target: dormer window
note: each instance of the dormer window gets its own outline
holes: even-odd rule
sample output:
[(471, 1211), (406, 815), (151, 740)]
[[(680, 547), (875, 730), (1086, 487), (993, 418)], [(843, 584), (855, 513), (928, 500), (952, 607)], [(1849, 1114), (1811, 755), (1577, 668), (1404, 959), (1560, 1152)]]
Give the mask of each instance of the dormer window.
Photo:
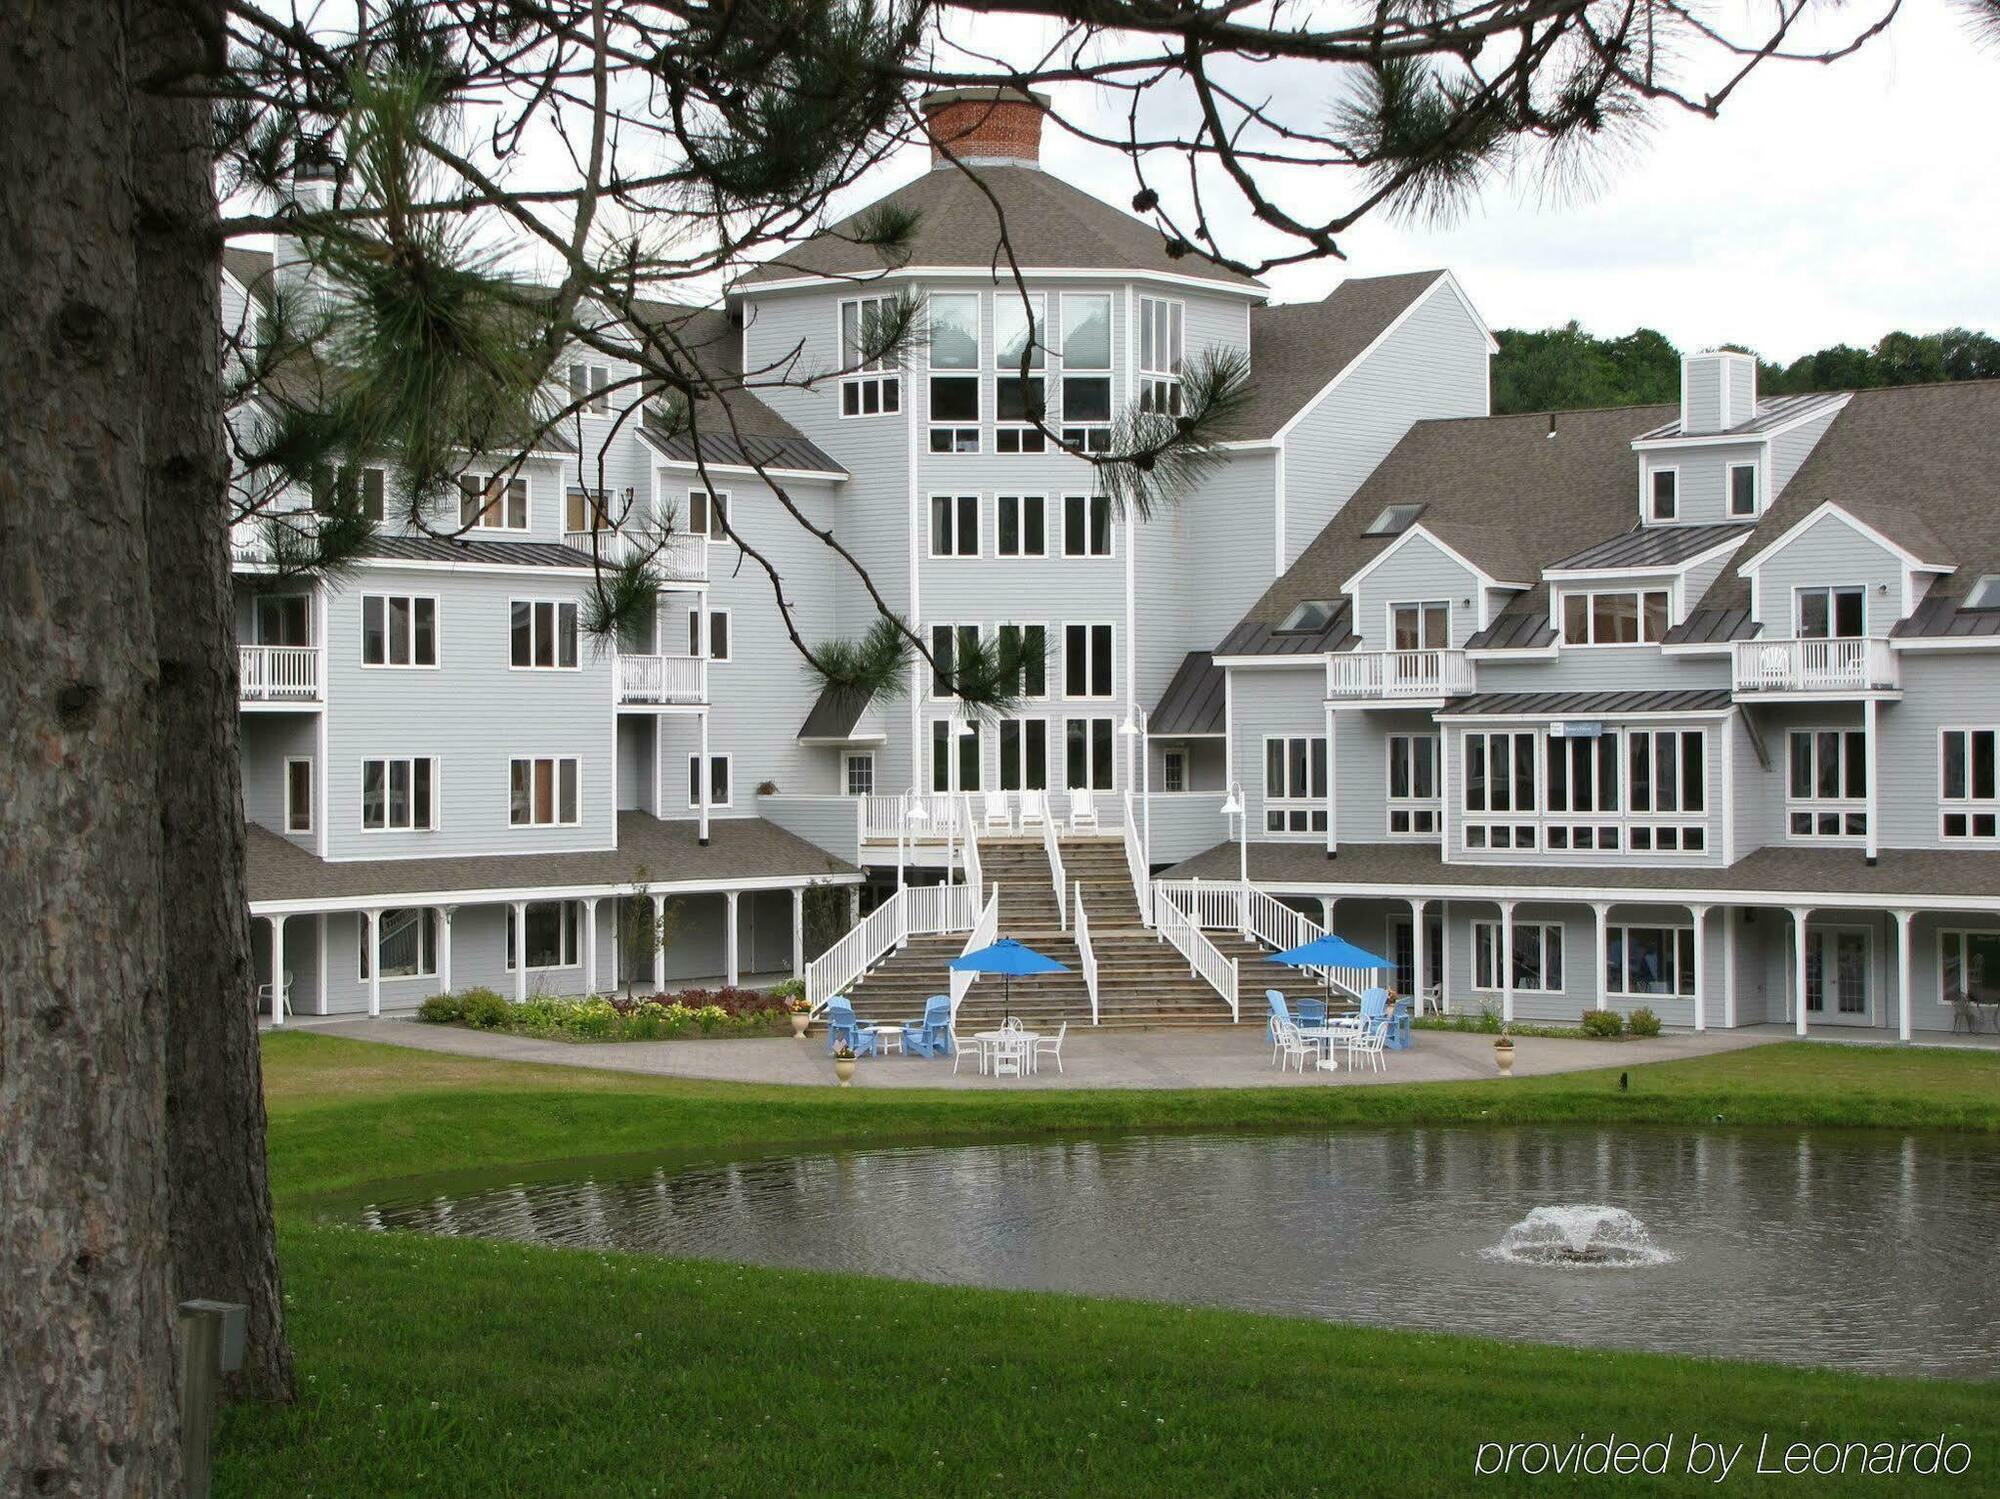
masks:
[(575, 362), (568, 367), (568, 387), (570, 400), (574, 408), (595, 415), (606, 415), (609, 410), (608, 386), (610, 382), (610, 370), (606, 365)]
[(1562, 641), (1573, 646), (1653, 644), (1661, 640), (1669, 626), (1670, 594), (1665, 589), (1565, 592), (1562, 596)]
[(1671, 522), (1678, 518), (1678, 468), (1663, 467), (1652, 469), (1649, 491), (1649, 516), (1655, 522)]
[(1419, 503), (1403, 503), (1386, 506), (1374, 519), (1363, 534), (1369, 536), (1391, 536), (1400, 535), (1414, 523), (1425, 507)]
[(1338, 607), (1337, 601), (1309, 600), (1297, 604), (1288, 614), (1274, 633), (1317, 633), (1323, 631), (1333, 619)]
[(2000, 610), (2000, 574), (1989, 574), (1979, 577), (1968, 591), (1961, 606), (1962, 610)]
[(1732, 463), (1728, 467), (1728, 501), (1729, 513), (1732, 518), (1754, 518), (1758, 513), (1758, 466), (1755, 462)]

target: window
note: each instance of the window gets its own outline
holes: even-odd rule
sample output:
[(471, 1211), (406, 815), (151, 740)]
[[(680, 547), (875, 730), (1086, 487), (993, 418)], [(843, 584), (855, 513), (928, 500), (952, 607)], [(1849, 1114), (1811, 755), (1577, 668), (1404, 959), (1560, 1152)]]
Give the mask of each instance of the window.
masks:
[(609, 500), (604, 491), (571, 486), (565, 490), (564, 530), (572, 534), (612, 531), (615, 525), (611, 518)]
[(1605, 994), (1626, 997), (1691, 996), (1695, 993), (1694, 938), (1692, 927), (1611, 927), (1607, 928)]
[(610, 370), (606, 365), (572, 362), (568, 369), (568, 389), (571, 406), (597, 416), (609, 413), (609, 398)]
[(867, 797), (874, 793), (874, 757), (872, 752), (846, 754), (843, 758), (843, 777), (845, 794), (854, 797)]
[(1425, 507), (1420, 503), (1399, 503), (1389, 505), (1380, 511), (1363, 534), (1369, 536), (1392, 536), (1401, 534), (1414, 523)]
[[(709, 787), (709, 804), (711, 808), (727, 808), (731, 806), (731, 756), (724, 754), (712, 754), (710, 758)], [(700, 773), (700, 756), (688, 756), (688, 804), (690, 808), (699, 807), (701, 798)]]
[(256, 602), (255, 624), (257, 644), (301, 647), (311, 644), (311, 620), (310, 599), (304, 594), (261, 595)]
[(980, 648), (980, 627), (975, 624), (933, 624), (930, 631), (931, 653), (933, 659), (931, 696), (935, 699), (947, 699), (954, 696), (957, 676), (962, 667), (960, 661), (971, 662)]
[(1341, 607), (1339, 601), (1327, 600), (1307, 600), (1299, 603), (1289, 612), (1274, 633), (1317, 633), (1325, 630)]
[(1733, 517), (1748, 518), (1755, 517), (1758, 512), (1758, 465), (1753, 462), (1729, 464), (1727, 470), (1729, 514)]
[(1073, 447), (1090, 453), (1109, 452), (1111, 435), (1111, 297), (1104, 293), (1065, 294), (1061, 297), (1062, 375), (1061, 387), (1063, 442)]
[(1617, 850), (1624, 836), (1618, 816), (1621, 800), (1621, 736), (1616, 730), (1604, 732), (1589, 724), (1552, 724), (1544, 752), (1545, 801), (1549, 815), (1545, 844), (1552, 850)]
[(468, 473), (461, 476), (460, 527), (478, 530), (525, 531), (530, 528), (530, 497), (529, 482), (525, 475), (484, 475)]
[(1450, 607), (1448, 602), (1421, 602), (1417, 603), (1397, 603), (1389, 605), (1389, 617), (1391, 648), (1398, 651), (1433, 650), (1449, 648), (1450, 642)]
[(1671, 467), (1655, 467), (1650, 472), (1650, 496), (1649, 515), (1653, 521), (1672, 521), (1677, 518), (1678, 502), (1678, 469)]
[(1325, 833), (1327, 829), (1327, 740), (1322, 736), (1265, 737), (1264, 800), (1265, 832), (1277, 834)]
[(1039, 495), (1025, 496), (1001, 495), (996, 498), (996, 555), (1002, 557), (1047, 557), (1046, 498)]
[(1796, 593), (1796, 634), (1799, 639), (1857, 638), (1866, 633), (1865, 612), (1865, 589), (1857, 586), (1816, 586), (1797, 588)]
[(929, 299), (929, 449), (932, 453), (977, 452), (980, 446), (980, 299), (976, 293), (933, 294)]
[(575, 669), (578, 665), (578, 605), (573, 601), (517, 600), (511, 602), (511, 665), (516, 668), (547, 669)]
[(1440, 831), (1440, 806), (1438, 737), (1434, 734), (1390, 734), (1387, 739), (1387, 759), (1388, 833), (1393, 836), (1434, 836)]
[(902, 320), (892, 297), (872, 297), (845, 300), (840, 303), (841, 365), (848, 374), (842, 385), (841, 410), (842, 417), (870, 416), (897, 412), (900, 408), (900, 375), (894, 360), (893, 346), (898, 340)]
[(1535, 735), (1532, 731), (1469, 732), (1463, 737), (1463, 774), (1464, 846), (1469, 849), (1534, 848), (1538, 840), (1534, 823), (1513, 820), (1514, 814), (1531, 814), (1536, 810)]
[(1108, 496), (1091, 496), (1071, 495), (1064, 498), (1064, 524), (1063, 553), (1065, 557), (1108, 557), (1112, 555), (1111, 503)]
[(1628, 771), (1626, 785), (1629, 848), (1638, 852), (1701, 852), (1705, 847), (1705, 736), (1703, 730), (1624, 730)]
[(1114, 759), (1115, 727), (1113, 718), (1070, 718), (1065, 721), (1065, 785), (1067, 789), (1087, 789), (1107, 791), (1114, 789), (1115, 764)]
[(1113, 673), (1113, 627), (1108, 624), (1071, 624), (1065, 626), (1064, 693), (1071, 698), (1093, 697), (1106, 698), (1114, 696)]
[[(1563, 926), (1558, 923), (1525, 923), (1517, 921), (1512, 924), (1512, 987), (1516, 992), (1559, 993), (1563, 990)], [(1474, 921), (1473, 926), (1474, 964), (1473, 985), (1476, 990), (1502, 990), (1503, 933), (1498, 921)]]
[(1188, 791), (1188, 755), (1185, 749), (1167, 749), (1162, 754), (1162, 789), (1168, 793), (1182, 793)]
[[(1029, 295), (1025, 302), (1017, 295), (996, 294), (995, 309), (996, 340), (994, 354), (996, 406), (996, 451), (1007, 453), (1038, 453), (1046, 450), (1045, 434), (1036, 424), (1046, 416), (1046, 377), (1040, 373), (1046, 366), (1045, 298), (1038, 294)], [(1022, 374), (1024, 357), (1030, 374)]]
[(2000, 739), (2000, 730), (1989, 728), (1945, 729), (1941, 736), (1941, 836), (1946, 839), (1993, 839), (2000, 835), (2000, 786), (1996, 786), (1996, 739)]
[(979, 556), (979, 497), (975, 495), (932, 495), (931, 500), (931, 557), (936, 558)]
[(1183, 329), (1184, 309), (1181, 302), (1143, 296), (1138, 303), (1140, 353), (1139, 358), (1139, 403), (1141, 411), (1179, 416), (1182, 410)]
[(437, 599), (428, 596), (366, 595), (362, 596), (362, 662), (363, 666), (404, 667), (435, 667), (437, 663)]
[(510, 766), (510, 824), (514, 826), (574, 826), (580, 823), (578, 790), (579, 762), (576, 757), (512, 758)]
[(428, 831), (436, 828), (437, 760), (423, 757), (368, 758), (362, 761), (362, 809), (361, 824), (364, 830), (387, 831)]
[(727, 540), (726, 526), (729, 514), (729, 497), (727, 493), (690, 490), (688, 502), (688, 528), (691, 534), (703, 536), (712, 542)]
[(1981, 611), (2000, 610), (2000, 574), (1987, 574), (1979, 577), (1968, 591), (1961, 606), (1961, 610)]
[(1660, 642), (1669, 626), (1671, 592), (1662, 588), (1595, 593), (1565, 591), (1562, 596), (1562, 638), (1566, 645), (1622, 645)]
[(1983, 1004), (2000, 1003), (2000, 932), (1942, 931), (1940, 935), (1940, 1000), (1949, 1005), (1962, 997)]
[(580, 903), (572, 901), (525, 903), (525, 942), (520, 941), (515, 930), (515, 909), (510, 904), (508, 911), (505, 969), (512, 972), (517, 967), (517, 953), (524, 949), (527, 970), (575, 967), (579, 960)]
[(310, 508), (318, 512), (326, 512), (342, 506), (358, 510), (364, 518), (379, 523), (385, 519), (386, 472), (381, 467), (365, 466), (358, 469), (351, 465), (317, 465), (309, 478)]
[[(433, 907), (383, 910), (379, 915), (377, 925), (377, 943), (381, 957), (381, 976), (384, 980), (435, 975), (437, 945), (436, 912)], [(358, 976), (364, 982), (370, 977), (370, 958), (367, 921), (364, 916), (359, 919)]]
[(999, 627), (1000, 667), (1012, 695), (1037, 699), (1047, 697), (1047, 627), (1039, 624), (1006, 624)]
[(982, 790), (982, 763), (980, 727), (976, 721), (961, 719), (933, 720), (931, 749), (932, 789), (938, 792)]
[(284, 765), (285, 807), (286, 833), (299, 834), (311, 833), (313, 827), (313, 791), (312, 760), (305, 758), (286, 758)]
[(691, 610), (688, 616), (690, 657), (707, 657), (710, 661), (725, 663), (731, 659), (731, 623), (729, 610), (709, 610), (707, 616), (708, 636), (705, 645), (701, 637), (703, 616), (700, 610)]
[(1788, 733), (1787, 778), (1787, 830), (1792, 838), (1827, 839), (1863, 838), (1867, 832), (1866, 800), (1867, 782), (1866, 740), (1863, 730), (1795, 729)]
[(1048, 790), (1048, 722), (1042, 719), (1002, 719), (998, 725), (1000, 790)]

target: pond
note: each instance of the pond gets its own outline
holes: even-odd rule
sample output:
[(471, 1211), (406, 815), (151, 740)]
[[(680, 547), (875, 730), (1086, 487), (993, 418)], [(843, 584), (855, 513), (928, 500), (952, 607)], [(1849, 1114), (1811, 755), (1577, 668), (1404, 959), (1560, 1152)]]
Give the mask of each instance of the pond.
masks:
[[(567, 1178), (377, 1198), (361, 1214), (372, 1227), (815, 1268), (982, 1287), (1039, 1289), (1223, 1306), (1303, 1317), (1554, 1342), (1772, 1360), (1873, 1371), (1973, 1377), (2000, 1376), (2000, 1158), (1987, 1140), (1927, 1135), (1559, 1128), (1492, 1128), (1168, 1136), (831, 1152), (715, 1165), (580, 1167)], [(1603, 1259), (1562, 1239), (1572, 1222), (1631, 1224), (1646, 1252)], [(1499, 1250), (1556, 1221), (1556, 1248), (1536, 1258)], [(1528, 1221), (1533, 1209), (1567, 1204), (1598, 1205)]]

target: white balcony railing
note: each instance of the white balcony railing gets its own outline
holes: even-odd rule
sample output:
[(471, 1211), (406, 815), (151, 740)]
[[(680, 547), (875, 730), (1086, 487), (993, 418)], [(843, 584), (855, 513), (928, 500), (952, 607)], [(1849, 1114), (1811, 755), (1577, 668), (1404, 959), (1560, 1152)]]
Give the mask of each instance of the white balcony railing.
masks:
[(617, 659), (618, 702), (626, 704), (700, 704), (707, 701), (707, 658), (665, 655), (621, 655)]
[(239, 697), (242, 702), (318, 702), (322, 700), (321, 671), (321, 653), (318, 647), (297, 646), (244, 645), (239, 647)]
[(1429, 649), (1345, 653), (1332, 656), (1328, 676), (1328, 696), (1338, 698), (1434, 698), (1469, 692), (1473, 686), (1473, 668), (1462, 649)]
[(1738, 641), (1733, 648), (1733, 686), (1738, 693), (1804, 694), (1895, 690), (1899, 684), (1898, 660), (1886, 639), (1873, 637), (1852, 638), (1783, 639)]
[(605, 528), (594, 531), (565, 531), (563, 539), (567, 546), (593, 556), (606, 565), (617, 565), (634, 556), (649, 556), (655, 574), (664, 582), (705, 582), (708, 574), (708, 543), (703, 537), (677, 532), (663, 537), (638, 525), (621, 528)]

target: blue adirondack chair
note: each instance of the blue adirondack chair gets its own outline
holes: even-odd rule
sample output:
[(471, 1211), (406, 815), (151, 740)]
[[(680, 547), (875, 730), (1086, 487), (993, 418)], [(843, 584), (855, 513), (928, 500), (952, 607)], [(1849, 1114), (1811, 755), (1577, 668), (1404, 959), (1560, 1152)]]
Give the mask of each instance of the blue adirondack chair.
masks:
[(923, 1020), (904, 1023), (902, 1030), (902, 1044), (905, 1054), (914, 1053), (925, 1057), (952, 1055), (951, 1004), (949, 996), (941, 994), (928, 997)]
[(861, 1029), (852, 1008), (851, 1001), (842, 996), (829, 999), (826, 1009), (828, 1032), (827, 1050), (830, 1054), (844, 1041), (858, 1057), (875, 1054), (875, 1038), (872, 1032)]
[(1293, 1019), (1301, 1026), (1324, 1026), (1327, 1018), (1327, 1006), (1324, 999), (1302, 998), (1292, 1002)]
[(1413, 1003), (1409, 998), (1399, 999), (1388, 1019), (1388, 1026), (1385, 1044), (1386, 1049), (1397, 1050), (1409, 1049), (1412, 1044)]
[(1276, 989), (1267, 989), (1266, 994), (1268, 1011), (1267, 1020), (1267, 1039), (1276, 1045), (1276, 1033), (1274, 1021), (1280, 1019), (1291, 1020), (1284, 995)]

